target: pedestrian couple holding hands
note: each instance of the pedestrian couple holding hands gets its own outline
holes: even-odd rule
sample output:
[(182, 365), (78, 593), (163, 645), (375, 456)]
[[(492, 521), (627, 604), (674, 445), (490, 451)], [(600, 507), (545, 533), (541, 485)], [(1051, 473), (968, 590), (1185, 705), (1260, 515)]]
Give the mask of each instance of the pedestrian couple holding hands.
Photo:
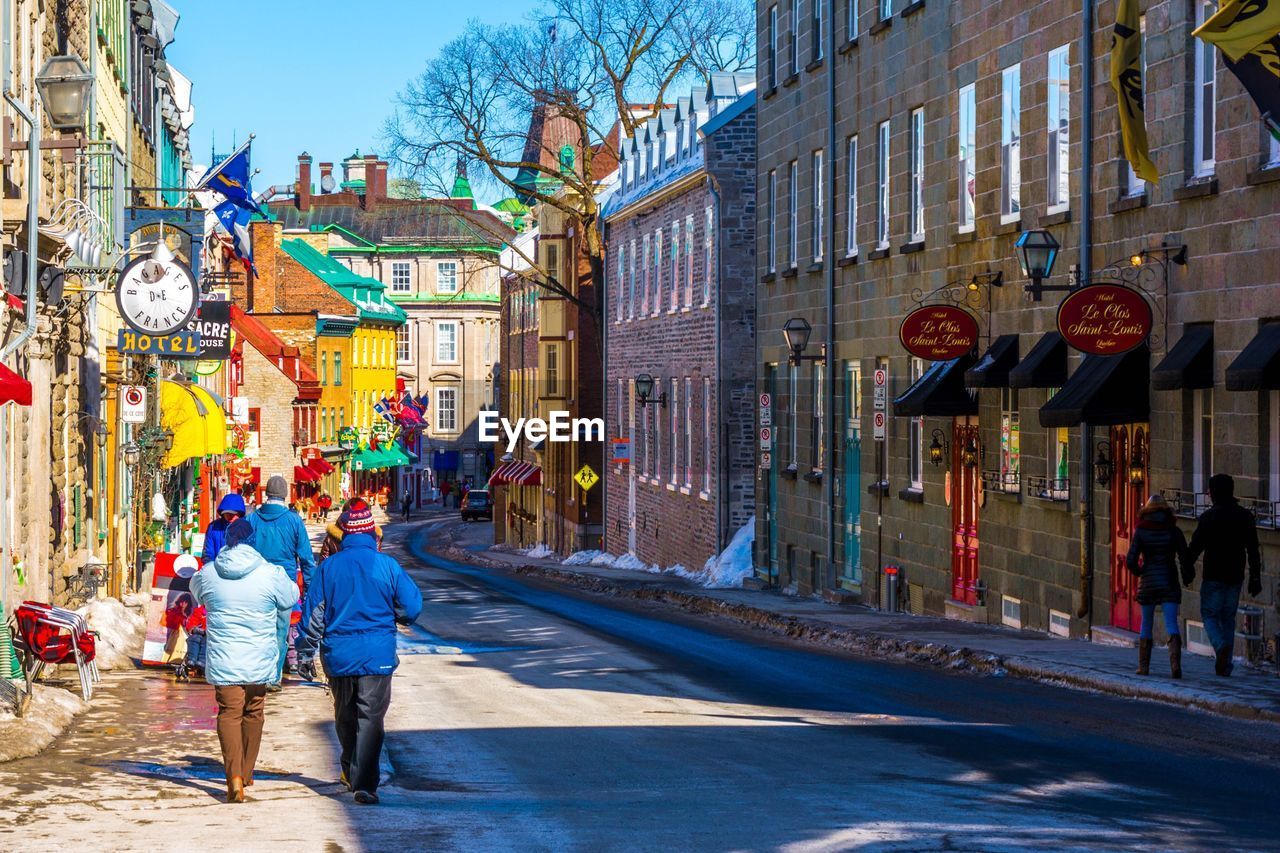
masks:
[(380, 552), (371, 507), (361, 499), (351, 500), (339, 520), (340, 546), (316, 567), (302, 519), (287, 509), (288, 484), (279, 476), (269, 479), (264, 507), (245, 520), (243, 508), (218, 506), (222, 518), (212, 555), (206, 548), (204, 565), (192, 580), (192, 591), (208, 613), (207, 681), (214, 686), (218, 707), (218, 731), (226, 773), (228, 803), (244, 802), (253, 774), (263, 729), (267, 691), (280, 684), (293, 614), (302, 599), (296, 639), (297, 671), (309, 680), (315, 679), (314, 658), (318, 651), (332, 690), (336, 731), (340, 746), (340, 779), (360, 804), (376, 804), (384, 720), (390, 702), (391, 676), (397, 666), (396, 643), (397, 624), (413, 624), (422, 610), (421, 593), (396, 560)]

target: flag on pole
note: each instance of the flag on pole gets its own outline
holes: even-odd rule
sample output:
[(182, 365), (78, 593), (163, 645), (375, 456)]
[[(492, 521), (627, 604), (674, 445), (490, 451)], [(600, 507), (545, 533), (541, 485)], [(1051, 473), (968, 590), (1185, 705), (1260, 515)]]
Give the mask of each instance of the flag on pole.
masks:
[(1192, 34), (1221, 50), (1227, 67), (1238, 78), (1258, 107), (1262, 118), (1272, 135), (1280, 141), (1280, 0), (1226, 0), (1218, 11)]
[(251, 137), (238, 150), (223, 161), (209, 170), (200, 181), (193, 191), (212, 190), (222, 195), (230, 202), (251, 212), (266, 215), (254, 198), (251, 183), (250, 154)]
[(253, 261), (252, 246), (248, 227), (251, 216), (249, 211), (229, 201), (225, 201), (214, 210), (219, 222), (232, 238), (233, 250), (253, 276), (257, 277), (256, 267)]
[(1138, 0), (1119, 0), (1112, 40), (1110, 79), (1118, 99), (1119, 123), (1124, 154), (1137, 175), (1147, 182), (1158, 182), (1158, 172), (1151, 158), (1145, 123), (1144, 86), (1142, 52), (1143, 47)]

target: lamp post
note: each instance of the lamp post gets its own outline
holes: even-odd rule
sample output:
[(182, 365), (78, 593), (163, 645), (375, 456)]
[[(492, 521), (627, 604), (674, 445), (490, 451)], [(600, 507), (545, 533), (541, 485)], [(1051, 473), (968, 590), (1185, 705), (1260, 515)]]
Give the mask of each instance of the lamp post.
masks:
[(795, 367), (805, 361), (825, 362), (827, 355), (827, 347), (825, 343), (820, 346), (818, 354), (814, 355), (805, 355), (811, 335), (812, 327), (808, 321), (799, 317), (793, 317), (784, 324), (782, 331), (790, 354), (789, 359), (789, 364)]
[(634, 381), (638, 403), (643, 407), (653, 402), (667, 408), (667, 395), (665, 391), (661, 392), (656, 398), (652, 396), (655, 383), (654, 377), (647, 373), (641, 373), (636, 376)]
[(1100, 441), (1097, 447), (1097, 455), (1094, 461), (1095, 482), (1101, 487), (1110, 487), (1113, 471), (1113, 465), (1109, 456), (1110, 446), (1108, 441)]
[(83, 61), (72, 53), (49, 58), (36, 77), (35, 83), (50, 124), (59, 130), (82, 130), (90, 91), (94, 78)]
[(122, 456), (124, 461), (127, 466), (132, 467), (137, 466), (141, 458), (141, 449), (137, 443), (131, 441), (124, 445), (122, 449)]
[(932, 441), (929, 448), (929, 454), (931, 463), (936, 467), (941, 465), (945, 458), (949, 443), (944, 434), (940, 429), (934, 429), (932, 435)]
[(1051, 275), (1055, 261), (1061, 247), (1056, 239), (1048, 230), (1033, 230), (1022, 232), (1015, 244), (1016, 253), (1023, 275), (1031, 279), (1031, 283), (1024, 288), (1034, 302), (1042, 301), (1043, 293), (1047, 291), (1060, 291), (1069, 290), (1070, 286), (1062, 285), (1055, 286), (1044, 285), (1043, 281)]

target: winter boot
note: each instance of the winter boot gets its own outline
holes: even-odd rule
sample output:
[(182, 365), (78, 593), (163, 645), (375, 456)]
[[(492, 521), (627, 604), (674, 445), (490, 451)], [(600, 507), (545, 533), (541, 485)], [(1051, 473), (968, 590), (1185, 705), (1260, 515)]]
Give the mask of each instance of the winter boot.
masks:
[(1182, 679), (1181, 661), (1182, 645), (1182, 640), (1180, 635), (1173, 635), (1169, 640), (1168, 644), (1171, 672), (1172, 679)]
[(1226, 677), (1230, 676), (1233, 668), (1232, 659), (1232, 649), (1230, 647), (1218, 650), (1215, 652), (1215, 673), (1220, 676)]
[(1153, 639), (1140, 639), (1139, 644), (1139, 665), (1136, 674), (1145, 676), (1149, 674), (1150, 661), (1152, 653), (1153, 643)]
[(227, 803), (241, 803), (245, 802), (244, 780), (238, 776), (234, 776), (228, 781), (227, 792)]

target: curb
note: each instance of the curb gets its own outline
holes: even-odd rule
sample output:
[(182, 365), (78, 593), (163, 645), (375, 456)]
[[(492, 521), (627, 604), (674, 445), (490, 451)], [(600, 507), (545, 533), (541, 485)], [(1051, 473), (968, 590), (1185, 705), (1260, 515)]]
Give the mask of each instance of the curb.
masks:
[(1280, 723), (1280, 712), (1245, 704), (1199, 696), (1170, 693), (1151, 686), (1130, 683), (1083, 668), (1047, 666), (1035, 660), (1018, 656), (1007, 657), (962, 646), (905, 639), (889, 634), (851, 629), (818, 620), (805, 620), (749, 605), (732, 603), (698, 593), (647, 584), (627, 584), (547, 566), (506, 564), (517, 574), (546, 579), (591, 592), (671, 605), (690, 613), (723, 618), (777, 635), (872, 657), (889, 657), (960, 671), (967, 671), (997, 677), (1010, 675), (1038, 682), (1190, 708), (1239, 719)]

